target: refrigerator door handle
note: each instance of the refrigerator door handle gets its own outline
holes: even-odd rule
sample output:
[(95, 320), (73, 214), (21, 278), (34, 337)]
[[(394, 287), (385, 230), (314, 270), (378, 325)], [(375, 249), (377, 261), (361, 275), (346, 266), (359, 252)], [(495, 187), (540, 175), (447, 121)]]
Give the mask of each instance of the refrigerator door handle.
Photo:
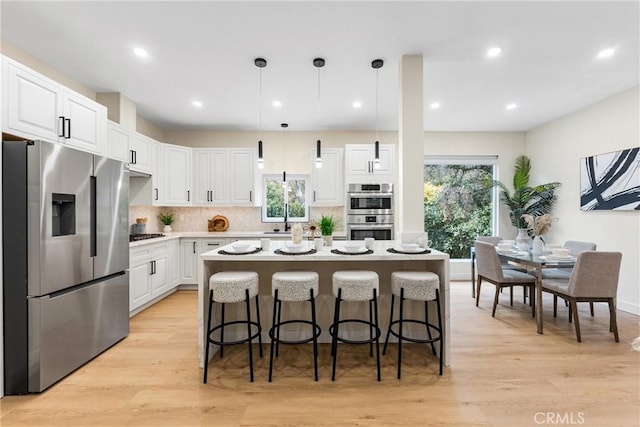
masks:
[(94, 257), (97, 256), (97, 199), (96, 201), (97, 193), (97, 179), (95, 176), (91, 176), (90, 179), (90, 257)]

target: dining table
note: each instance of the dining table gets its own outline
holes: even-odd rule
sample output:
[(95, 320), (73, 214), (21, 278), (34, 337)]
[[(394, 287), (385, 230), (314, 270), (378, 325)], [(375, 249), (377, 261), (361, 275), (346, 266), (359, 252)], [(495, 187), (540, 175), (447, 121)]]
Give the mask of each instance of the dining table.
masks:
[[(274, 272), (290, 270), (307, 270), (319, 272), (319, 294), (316, 299), (318, 323), (323, 330), (319, 342), (330, 342), (328, 331), (333, 319), (332, 273), (339, 270), (362, 270), (375, 271), (379, 276), (379, 308), (380, 328), (384, 335), (388, 323), (391, 294), (390, 276), (393, 271), (402, 270), (432, 271), (440, 277), (441, 318), (444, 331), (444, 363), (448, 365), (450, 360), (449, 289), (449, 254), (430, 248), (419, 248), (403, 253), (400, 240), (376, 240), (371, 248), (363, 247), (357, 250), (348, 249), (345, 242), (334, 241), (332, 246), (325, 246), (316, 251), (313, 241), (304, 241), (305, 250), (292, 254), (286, 247), (292, 242), (272, 240), (263, 249), (264, 241), (246, 241), (247, 247), (238, 253), (232, 243), (202, 254), (203, 274), (198, 285), (198, 333), (199, 365), (204, 367), (204, 356), (209, 288), (209, 277), (218, 272), (236, 270), (248, 270), (257, 272), (259, 276), (259, 300), (263, 342), (268, 342), (268, 331), (270, 327), (273, 301), (271, 287), (271, 277)], [(408, 304), (404, 314), (424, 318), (424, 304)], [(352, 309), (350, 314), (363, 315), (365, 306)], [(306, 314), (307, 308), (301, 307), (298, 312), (290, 312), (293, 316)], [(437, 319), (437, 310), (428, 310), (431, 321)], [(233, 307), (226, 307), (226, 315), (234, 316)], [(245, 316), (240, 306), (236, 314), (240, 317)]]
[(534, 274), (536, 278), (535, 287), (535, 316), (538, 334), (543, 334), (543, 310), (542, 287), (542, 270), (546, 268), (573, 268), (576, 261), (575, 257), (571, 256), (554, 258), (550, 252), (544, 252), (540, 254), (535, 254), (530, 251), (521, 251), (515, 250), (505, 251), (501, 251), (496, 248), (499, 257), (502, 261), (506, 261), (518, 264), (526, 267), (529, 272)]

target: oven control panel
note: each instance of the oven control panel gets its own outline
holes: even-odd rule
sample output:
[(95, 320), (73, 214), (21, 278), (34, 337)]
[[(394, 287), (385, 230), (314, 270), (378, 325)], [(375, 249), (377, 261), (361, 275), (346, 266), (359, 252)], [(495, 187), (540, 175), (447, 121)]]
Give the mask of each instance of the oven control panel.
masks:
[(347, 219), (347, 223), (352, 224), (393, 224), (393, 215), (348, 215)]

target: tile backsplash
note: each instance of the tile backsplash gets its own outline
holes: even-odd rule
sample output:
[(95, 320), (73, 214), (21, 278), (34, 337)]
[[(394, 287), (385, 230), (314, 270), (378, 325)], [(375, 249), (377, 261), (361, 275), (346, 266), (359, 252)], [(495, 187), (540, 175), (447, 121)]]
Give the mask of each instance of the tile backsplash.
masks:
[[(162, 212), (173, 212), (176, 219), (172, 226), (173, 231), (208, 231), (208, 220), (217, 215), (224, 215), (229, 221), (229, 227), (227, 231), (267, 231), (277, 228), (283, 229), (283, 223), (261, 223), (261, 207), (166, 207), (144, 206), (129, 206), (129, 224), (135, 223), (135, 219), (143, 217), (148, 218), (146, 229), (147, 233), (156, 233), (162, 231), (163, 225), (157, 217)], [(344, 221), (345, 207), (340, 206), (336, 207), (325, 207), (311, 208), (311, 219), (317, 219), (323, 214), (330, 214), (343, 219), (339, 232), (345, 232)]]

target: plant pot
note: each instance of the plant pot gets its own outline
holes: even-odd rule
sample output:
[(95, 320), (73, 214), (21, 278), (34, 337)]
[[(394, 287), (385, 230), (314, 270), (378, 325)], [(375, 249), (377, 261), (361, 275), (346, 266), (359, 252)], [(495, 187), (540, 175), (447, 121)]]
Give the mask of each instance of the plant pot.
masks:
[(325, 246), (332, 246), (333, 240), (333, 236), (331, 235), (322, 235), (322, 239), (324, 240), (325, 244)]
[(516, 240), (516, 245), (518, 250), (521, 251), (529, 251), (531, 243), (531, 238), (529, 237), (527, 229), (523, 228), (522, 229), (518, 229), (518, 234), (515, 240)]
[(165, 225), (163, 228), (163, 232), (165, 233), (169, 233), (172, 232), (172, 228), (171, 225)]

